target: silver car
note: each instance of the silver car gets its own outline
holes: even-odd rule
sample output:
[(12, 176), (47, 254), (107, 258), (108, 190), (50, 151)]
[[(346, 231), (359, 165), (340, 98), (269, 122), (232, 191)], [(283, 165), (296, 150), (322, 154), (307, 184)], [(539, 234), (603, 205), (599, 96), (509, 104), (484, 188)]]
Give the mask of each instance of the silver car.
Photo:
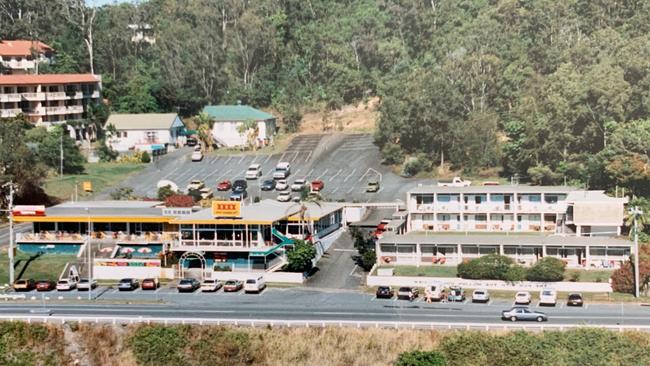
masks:
[(481, 302), (486, 303), (490, 301), (490, 296), (489, 292), (485, 289), (477, 289), (473, 291), (472, 296), (472, 301), (473, 303), (477, 302)]
[(526, 307), (514, 307), (509, 310), (502, 311), (502, 320), (521, 321), (538, 321), (536, 322), (548, 321), (548, 316), (544, 313), (532, 310)]

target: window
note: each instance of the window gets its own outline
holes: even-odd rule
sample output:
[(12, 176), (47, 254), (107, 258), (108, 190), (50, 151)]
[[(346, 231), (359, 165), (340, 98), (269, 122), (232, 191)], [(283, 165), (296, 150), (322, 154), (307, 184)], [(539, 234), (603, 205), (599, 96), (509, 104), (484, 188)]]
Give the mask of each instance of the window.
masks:
[(413, 244), (400, 244), (402, 245), (398, 245), (397, 248), (398, 253), (403, 254), (407, 254), (416, 252), (415, 251), (415, 245)]
[(395, 253), (396, 251), (396, 246), (393, 244), (381, 244), (380, 247), (381, 252), (384, 253)]
[(539, 194), (533, 194), (528, 196), (528, 201), (531, 202), (540, 202), (541, 200), (541, 195)]
[(419, 195), (417, 196), (416, 197), (416, 203), (419, 204), (432, 204), (433, 202), (433, 195)]
[(423, 245), (425, 244), (421, 245), (421, 250), (422, 254), (431, 255), (435, 254), (436, 253), (436, 249), (435, 245)]
[(127, 136), (127, 131), (123, 131), (122, 133), (122, 137), (126, 138)]
[(463, 254), (478, 254), (479, 252), (478, 247), (475, 245), (462, 245), (461, 248)]
[(558, 196), (556, 195), (545, 195), (544, 199), (545, 203), (552, 204), (557, 203), (558, 201)]

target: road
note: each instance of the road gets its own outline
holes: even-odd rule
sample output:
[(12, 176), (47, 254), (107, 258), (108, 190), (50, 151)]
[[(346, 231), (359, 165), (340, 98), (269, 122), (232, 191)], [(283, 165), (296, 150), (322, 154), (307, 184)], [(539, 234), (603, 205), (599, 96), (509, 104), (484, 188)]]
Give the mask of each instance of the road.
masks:
[[(9, 225), (3, 225), (0, 229), (0, 247), (9, 246)], [(20, 223), (14, 225), (14, 232), (17, 233), (30, 232), (32, 228), (31, 223)]]
[(353, 256), (358, 255), (357, 251), (354, 247), (354, 243), (349, 233), (345, 232), (339, 237), (320, 260), (317, 265), (317, 271), (309, 279), (306, 284), (309, 287), (331, 289), (358, 289), (362, 282), (365, 272), (355, 264)]
[[(512, 304), (505, 300), (494, 300), (487, 304), (457, 303), (442, 303), (426, 304), (421, 298), (413, 301), (390, 299), (376, 299), (372, 294), (341, 290), (328, 291), (303, 288), (268, 288), (260, 294), (228, 293), (224, 292), (180, 294), (171, 288), (162, 288), (154, 292), (121, 292), (111, 289), (94, 290), (100, 301), (91, 304), (76, 297), (86, 298), (87, 294), (74, 291), (62, 295), (56, 292), (44, 295), (53, 298), (64, 296), (69, 302), (45, 301), (45, 307), (51, 310), (53, 315), (142, 317), (245, 319), (262, 320), (359, 321), (477, 323), (500, 323), (500, 311), (509, 308)], [(550, 316), (548, 324), (563, 325), (577, 324), (598, 325), (621, 325), (650, 326), (650, 308), (634, 304), (613, 303), (609, 304), (588, 303), (584, 308), (570, 308), (563, 305), (540, 308)], [(31, 314), (33, 310), (42, 309), (40, 294), (34, 294), (36, 300), (17, 303), (0, 303), (0, 313), (6, 315)], [(132, 304), (113, 304), (117, 301), (128, 301)], [(538, 304), (532, 304), (531, 308), (539, 308)], [(165, 303), (143, 303), (144, 301)]]

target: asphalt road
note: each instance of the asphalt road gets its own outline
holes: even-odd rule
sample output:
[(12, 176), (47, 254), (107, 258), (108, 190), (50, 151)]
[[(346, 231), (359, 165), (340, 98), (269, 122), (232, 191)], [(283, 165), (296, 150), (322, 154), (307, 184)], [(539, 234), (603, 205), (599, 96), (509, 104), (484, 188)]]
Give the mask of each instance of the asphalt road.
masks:
[[(106, 301), (131, 301), (131, 304), (89, 303), (84, 300), (75, 300), (78, 296), (84, 299), (88, 293), (71, 292), (63, 294), (55, 292), (43, 295), (52, 298), (59, 296), (72, 300), (76, 303), (45, 301), (45, 305), (41, 304), (41, 294), (34, 294), (38, 300), (0, 304), (0, 312), (5, 315), (20, 314), (29, 314), (44, 307), (51, 310), (53, 315), (157, 317), (184, 318), (205, 318), (275, 320), (397, 321), (420, 322), (477, 323), (494, 323), (500, 321), (500, 312), (513, 305), (507, 300), (494, 300), (487, 304), (457, 303), (442, 303), (426, 304), (421, 298), (413, 301), (390, 299), (377, 299), (371, 294), (340, 290), (336, 291), (327, 291), (302, 288), (268, 288), (260, 294), (228, 293), (224, 292), (180, 294), (173, 288), (161, 288), (154, 292), (144, 292), (140, 290), (125, 292), (102, 288), (95, 291), (99, 299)], [(555, 307), (540, 307), (534, 303), (530, 307), (548, 313), (550, 324), (560, 325), (569, 324), (604, 325), (650, 325), (650, 308), (634, 304), (605, 304), (587, 303), (584, 308), (570, 308), (562, 304)], [(146, 304), (141, 302), (158, 300), (164, 304)]]
[[(192, 149), (187, 147), (161, 157), (140, 173), (127, 179), (120, 185), (131, 187), (137, 195), (156, 196), (156, 183), (161, 179), (171, 180), (183, 190), (192, 179), (203, 180), (206, 185), (213, 189), (215, 196), (227, 197), (227, 193), (216, 191), (216, 184), (223, 179), (243, 179), (247, 167), (254, 163), (262, 164), (263, 179), (249, 182), (249, 197), (260, 195), (264, 198), (277, 198), (277, 191), (261, 192), (259, 188), (259, 181), (270, 178), (277, 163), (282, 161), (289, 162), (292, 167), (292, 172), (288, 180), (291, 184), (294, 179), (321, 180), (326, 184), (322, 194), (325, 198), (336, 200), (343, 199), (347, 201), (370, 202), (404, 200), (406, 191), (425, 180), (403, 178), (391, 172), (389, 167), (382, 165), (379, 149), (374, 145), (372, 136), (368, 134), (297, 135), (283, 153), (271, 154), (239, 154), (227, 155), (207, 154), (201, 162), (192, 162), (190, 158)], [(365, 193), (368, 180), (380, 178), (382, 183), (378, 193)], [(98, 196), (104, 198), (108, 197), (108, 191)]]
[[(3, 225), (0, 229), (0, 247), (9, 246), (9, 225)], [(14, 232), (16, 233), (31, 232), (32, 228), (31, 223), (19, 223), (14, 225)]]
[(320, 260), (317, 265), (317, 270), (309, 279), (305, 284), (309, 287), (329, 289), (358, 289), (362, 282), (365, 275), (362, 269), (356, 265), (353, 257), (359, 254), (354, 248), (354, 244), (349, 232), (345, 232), (339, 237)]

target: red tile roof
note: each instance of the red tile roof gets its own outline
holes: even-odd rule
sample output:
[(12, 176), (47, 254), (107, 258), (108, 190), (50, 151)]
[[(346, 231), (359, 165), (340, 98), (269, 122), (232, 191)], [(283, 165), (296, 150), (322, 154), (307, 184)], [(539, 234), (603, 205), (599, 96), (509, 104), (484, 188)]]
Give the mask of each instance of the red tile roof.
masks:
[(39, 52), (54, 51), (51, 47), (39, 41), (23, 40), (4, 40), (0, 42), (0, 56), (28, 56), (32, 54), (32, 50)]
[(23, 85), (46, 84), (61, 84), (84, 83), (95, 83), (99, 82), (99, 77), (92, 74), (41, 74), (37, 75), (31, 74), (24, 74), (22, 75), (14, 74), (8, 75), (0, 75), (0, 85)]

